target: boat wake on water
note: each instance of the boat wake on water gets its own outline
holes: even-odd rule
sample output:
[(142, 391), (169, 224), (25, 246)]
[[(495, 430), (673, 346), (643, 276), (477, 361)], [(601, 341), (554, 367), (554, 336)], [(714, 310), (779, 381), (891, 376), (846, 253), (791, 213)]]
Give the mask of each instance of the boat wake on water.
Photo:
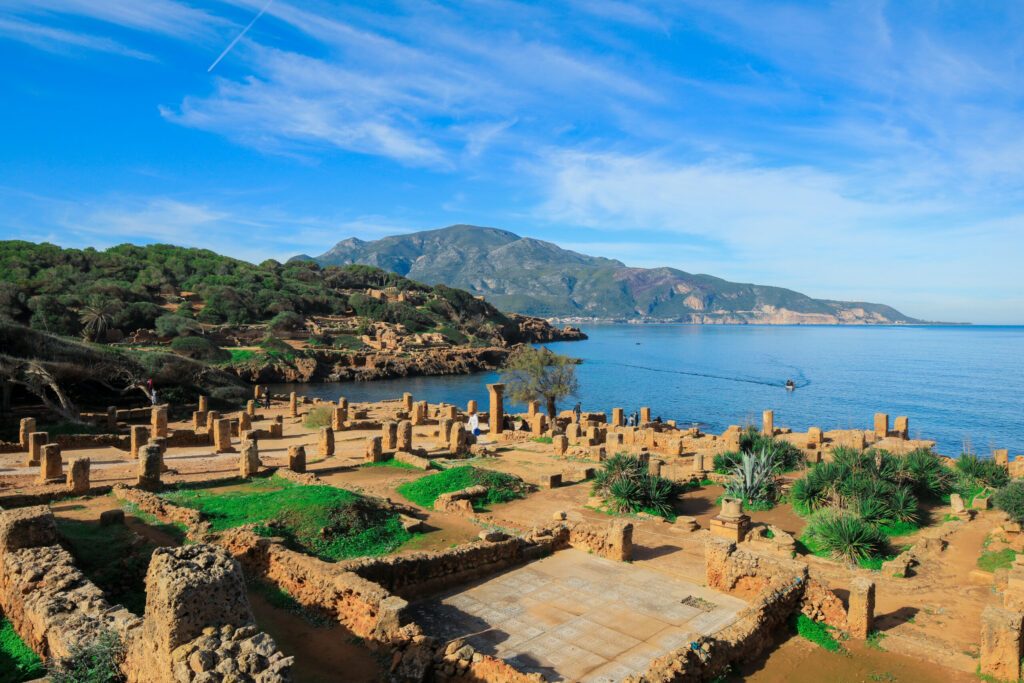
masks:
[[(762, 379), (720, 375), (690, 371), (659, 368), (632, 364), (600, 361), (592, 364), (609, 365), (662, 373), (682, 375), (713, 379), (772, 387), (785, 388), (785, 381), (772, 381)], [(794, 381), (795, 388), (802, 388), (810, 385), (811, 381), (801, 374)]]

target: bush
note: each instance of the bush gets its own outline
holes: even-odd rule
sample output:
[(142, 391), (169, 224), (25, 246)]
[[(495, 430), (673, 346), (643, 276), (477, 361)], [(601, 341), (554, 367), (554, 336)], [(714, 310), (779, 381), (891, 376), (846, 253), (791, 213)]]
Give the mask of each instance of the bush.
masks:
[(269, 323), (270, 328), (275, 331), (292, 331), (300, 328), (303, 324), (303, 317), (293, 311), (282, 311), (273, 317)]
[(1013, 481), (1002, 488), (996, 491), (993, 497), (993, 504), (999, 509), (1004, 511), (1008, 514), (1015, 520), (1019, 522), (1024, 522), (1024, 481)]
[(158, 335), (162, 337), (176, 337), (202, 334), (202, 326), (193, 319), (178, 315), (168, 314), (163, 315), (156, 319), (155, 324), (155, 328)]
[(804, 464), (805, 459), (802, 451), (790, 442), (782, 440), (778, 440), (771, 436), (762, 434), (750, 427), (746, 432), (742, 433), (740, 439), (740, 451), (749, 453), (758, 452), (769, 452), (776, 471), (781, 472), (791, 471)]
[(294, 349), (281, 339), (272, 335), (269, 335), (260, 342), (260, 347), (267, 352), (283, 354), (290, 354), (294, 353)]
[(671, 481), (650, 474), (647, 467), (638, 457), (624, 454), (616, 454), (607, 460), (597, 473), (592, 486), (593, 493), (604, 497), (612, 511), (623, 513), (647, 512), (665, 517), (673, 515), (673, 502), (676, 492), (675, 486)]
[(328, 427), (332, 425), (333, 411), (333, 407), (324, 405), (326, 406), (317, 406), (311, 409), (307, 414), (303, 423), (305, 427), (312, 429), (318, 429), (322, 427)]
[(171, 343), (170, 347), (175, 353), (192, 359), (213, 362), (227, 361), (231, 359), (230, 354), (219, 347), (205, 337), (190, 337), (177, 337)]
[(124, 656), (124, 647), (118, 635), (110, 631), (103, 631), (90, 645), (73, 647), (69, 657), (55, 661), (55, 666), (49, 672), (50, 682), (55, 683), (113, 683), (125, 680), (120, 670), (120, 664)]
[(851, 562), (867, 559), (881, 554), (886, 544), (885, 538), (876, 527), (868, 523), (852, 512), (837, 510), (822, 510), (812, 516), (802, 538), (803, 542), (813, 553)]

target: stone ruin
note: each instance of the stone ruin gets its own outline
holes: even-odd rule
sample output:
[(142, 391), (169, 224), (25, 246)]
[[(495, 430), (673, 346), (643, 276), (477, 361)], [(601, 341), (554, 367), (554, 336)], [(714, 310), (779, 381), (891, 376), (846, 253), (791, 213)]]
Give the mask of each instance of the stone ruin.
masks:
[(77, 569), (70, 554), (61, 547), (53, 515), (45, 505), (0, 512), (0, 609), (29, 647), (45, 660), (59, 660), (92, 643), (106, 631), (115, 634), (123, 644), (126, 655), (121, 669), (128, 683), (211, 683), (231, 681), (242, 683), (286, 683), (293, 660), (279, 652), (273, 640), (255, 628), (239, 564), (222, 548), (201, 544), (155, 550), (146, 576), (146, 609), (141, 619), (119, 606), (107, 604), (102, 591)]

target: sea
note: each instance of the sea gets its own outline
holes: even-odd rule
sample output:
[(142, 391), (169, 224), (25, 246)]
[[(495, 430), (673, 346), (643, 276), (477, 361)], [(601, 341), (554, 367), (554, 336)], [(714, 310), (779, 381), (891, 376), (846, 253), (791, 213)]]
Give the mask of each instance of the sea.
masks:
[[(584, 326), (588, 341), (548, 343), (550, 349), (583, 360), (577, 369), (579, 396), (565, 400), (558, 408), (571, 408), (578, 399), (591, 412), (621, 406), (629, 412), (649, 405), (654, 416), (717, 433), (732, 425), (759, 425), (762, 410), (774, 409), (775, 425), (803, 432), (809, 427), (870, 429), (876, 412), (909, 417), (911, 437), (935, 440), (938, 453), (955, 457), (966, 451), (987, 457), (994, 448), (1009, 448), (1012, 455), (1024, 453), (1024, 326), (798, 326), (621, 324)], [(500, 381), (497, 372), (471, 375), (407, 378), (367, 382), (279, 385), (275, 389), (329, 399), (345, 396), (354, 402), (395, 398), (410, 390), (418, 400), (464, 404), (473, 398), (486, 407), (486, 383)], [(786, 379), (793, 379), (797, 389), (786, 391)], [(523, 410), (523, 406), (507, 405), (506, 410)]]

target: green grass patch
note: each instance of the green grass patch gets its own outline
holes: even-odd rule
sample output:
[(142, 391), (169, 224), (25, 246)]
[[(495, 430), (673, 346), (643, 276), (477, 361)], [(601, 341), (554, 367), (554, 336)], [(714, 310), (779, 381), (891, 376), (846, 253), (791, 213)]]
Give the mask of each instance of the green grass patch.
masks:
[(127, 501), (118, 501), (121, 507), (127, 515), (133, 516), (150, 526), (168, 535), (175, 541), (179, 543), (183, 543), (187, 542), (188, 527), (181, 522), (167, 523), (161, 521), (153, 515), (142, 510), (134, 503)]
[(488, 488), (487, 496), (474, 500), (474, 507), (482, 511), (486, 505), (507, 502), (511, 500), (524, 497), (529, 487), (517, 477), (508, 474), (467, 466), (451, 468), (401, 485), (396, 490), (411, 502), (426, 508), (432, 508), (438, 496), (480, 484)]
[(890, 561), (896, 557), (893, 555), (889, 555), (885, 556), (878, 556), (866, 558), (862, 558), (857, 561), (859, 567), (873, 571), (880, 571), (884, 562)]
[(227, 348), (226, 351), (230, 354), (230, 358), (229, 362), (233, 364), (238, 363), (245, 363), (251, 361), (261, 354), (261, 352), (249, 349)]
[(543, 437), (535, 437), (531, 439), (534, 442), (544, 444), (553, 444), (553, 437), (541, 436)]
[(45, 673), (45, 669), (41, 660), (24, 642), (18, 635), (9, 620), (0, 616), (0, 683), (20, 683), (42, 677)]
[(90, 579), (105, 592), (111, 602), (122, 605), (136, 615), (142, 615), (145, 607), (145, 576), (155, 545), (150, 543), (137, 545), (136, 535), (124, 525), (119, 524), (102, 526), (97, 523), (57, 518), (56, 522), (59, 533), (68, 544), (75, 558), (77, 567)]
[(988, 572), (994, 572), (999, 569), (1007, 569), (1011, 567), (1017, 554), (1014, 550), (1007, 548), (1007, 549), (996, 551), (984, 551), (977, 561), (977, 566), (982, 570)]
[(361, 468), (385, 468), (400, 469), (420, 471), (420, 468), (410, 464), (391, 459), (378, 462), (368, 462), (360, 465)]
[(839, 652), (842, 648), (840, 644), (831, 633), (833, 628), (822, 623), (814, 621), (802, 613), (799, 613), (795, 616), (793, 625), (798, 635), (818, 645), (828, 651), (833, 652)]
[(901, 521), (895, 521), (888, 523), (879, 525), (878, 530), (884, 535), (889, 538), (909, 535), (915, 533), (920, 529), (919, 525), (911, 522)]
[(886, 637), (886, 634), (877, 630), (873, 630), (868, 635), (866, 641), (866, 645), (871, 648), (881, 651), (885, 651), (880, 642)]
[(373, 500), (343, 489), (325, 485), (313, 486), (300, 485), (275, 476), (268, 480), (258, 480), (228, 491), (213, 489), (182, 489), (163, 496), (173, 503), (199, 510), (215, 532), (255, 523), (255, 531), (263, 536), (282, 536), (290, 547), (328, 561), (386, 554), (395, 550), (413, 536), (402, 527), (399, 515), (383, 508)]

